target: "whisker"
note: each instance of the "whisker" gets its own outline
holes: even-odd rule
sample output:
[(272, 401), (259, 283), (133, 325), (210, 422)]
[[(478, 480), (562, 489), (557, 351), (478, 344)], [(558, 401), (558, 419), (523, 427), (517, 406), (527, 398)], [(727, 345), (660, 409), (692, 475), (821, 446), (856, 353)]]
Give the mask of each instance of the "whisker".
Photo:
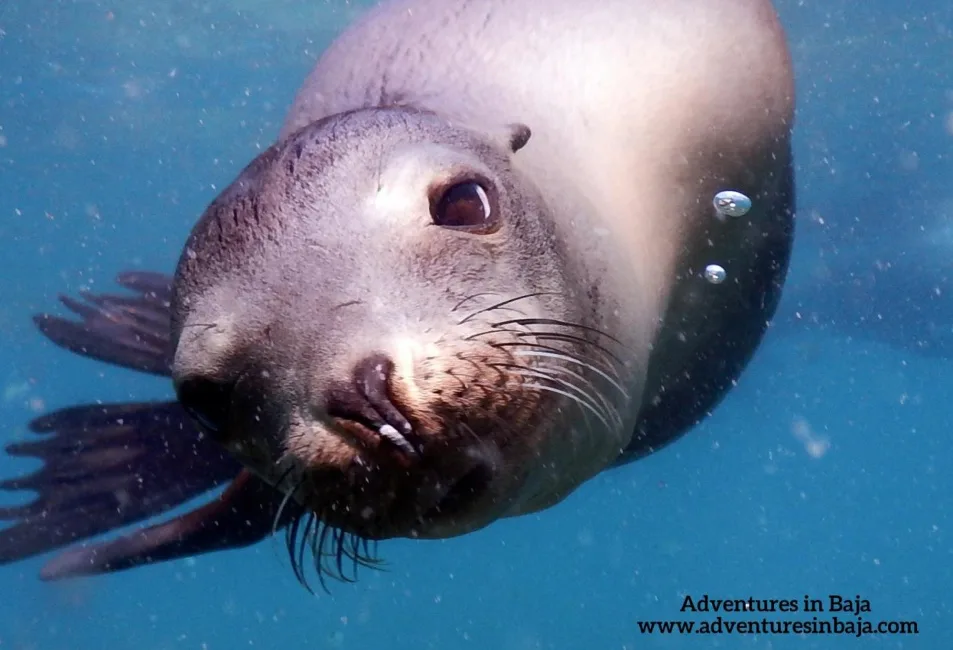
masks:
[(492, 311), (525, 299), (546, 295), (558, 296), (560, 294), (552, 292), (533, 292), (505, 300), (501, 302), (479, 310), (472, 313), (458, 323), (460, 325), (464, 324), (480, 314)]
[(497, 334), (501, 332), (518, 333), (516, 332), (531, 333), (534, 331), (528, 326), (519, 326), (524, 328), (520, 330), (508, 328), (498, 328), (485, 330), (474, 334), (467, 335), (463, 340), (468, 341), (475, 340), (488, 334)]
[(334, 554), (336, 562), (337, 576), (348, 582), (353, 582), (344, 576), (343, 567), (343, 546), (345, 533), (343, 529), (336, 529), (333, 534)]
[[(493, 422), (498, 427), (512, 438), (518, 435), (518, 432), (511, 422), (505, 420), (490, 409), (479, 407), (474, 407), (482, 417)], [(488, 386), (479, 381), (475, 381), (472, 387), (489, 393), (500, 389), (494, 386)], [(472, 428), (464, 423), (457, 423), (466, 428), (466, 429), (474, 438), (478, 442), (482, 444), (483, 442)], [(506, 448), (506, 441), (498, 441), (500, 449)]]
[[(460, 382), (463, 389), (466, 390), (471, 386), (462, 381), (466, 379), (470, 380), (475, 385), (479, 384), (482, 377), (480, 369), (485, 362), (485, 360), (478, 361), (470, 358), (468, 355), (461, 354), (459, 357), (461, 361), (465, 361), (473, 366), (476, 370), (475, 374), (467, 374), (463, 372), (451, 369), (444, 373), (448, 375)], [(494, 387), (496, 390), (505, 385), (506, 376), (504, 372), (496, 368), (498, 383)]]
[(472, 428), (467, 424), (463, 422), (458, 422), (457, 424), (459, 428), (463, 430), (470, 435), (471, 438), (479, 444), (483, 442)]
[[(528, 348), (535, 351), (541, 351), (548, 352), (561, 357), (565, 356), (574, 360), (579, 363), (583, 363), (582, 358), (577, 358), (573, 352), (567, 352), (565, 349), (551, 345), (547, 345), (537, 342), (529, 342), (522, 340), (494, 342), (489, 343), (492, 347), (499, 348)], [(588, 359), (593, 363), (599, 362), (605, 373), (612, 373), (616, 382), (620, 381), (621, 375), (616, 365), (601, 355), (599, 358), (592, 358)], [(515, 359), (516, 353), (510, 352), (509, 355)], [(593, 366), (588, 366), (598, 372), (599, 370)]]
[(297, 560), (297, 555), (295, 549), (299, 535), (300, 526), (303, 519), (307, 517), (307, 513), (303, 510), (290, 524), (286, 532), (286, 544), (291, 565), (296, 578), (309, 592), (313, 593), (308, 583), (303, 571), (303, 564)]
[[(620, 427), (624, 418), (615, 404), (595, 385), (586, 377), (576, 372), (561, 366), (546, 364), (539, 364), (531, 367), (536, 369), (567, 375), (579, 381), (582, 385), (574, 385), (570, 380), (565, 382), (566, 385), (574, 388), (579, 392), (585, 395), (591, 400), (601, 406), (605, 413), (611, 414), (614, 422)], [(562, 381), (555, 377), (551, 377), (553, 381)]]
[(459, 301), (450, 311), (451, 314), (456, 311), (466, 303), (477, 298), (487, 296), (497, 296), (501, 294), (494, 292), (480, 292), (468, 296)]
[(532, 333), (516, 332), (515, 335), (522, 338), (523, 337), (531, 336), (539, 340), (555, 340), (578, 343), (582, 345), (586, 345), (599, 350), (608, 356), (614, 361), (624, 367), (625, 365), (624, 361), (619, 357), (603, 346), (595, 342), (579, 337), (568, 334), (564, 334), (552, 332), (536, 332)]
[(585, 401), (583, 401), (573, 394), (553, 387), (540, 384), (531, 383), (527, 383), (523, 385), (528, 388), (535, 388), (559, 394), (586, 408), (597, 417), (598, 417), (607, 429), (611, 428), (609, 424), (601, 414)]
[[(512, 364), (505, 364), (515, 374), (525, 376), (545, 379), (559, 384), (579, 394), (578, 395), (564, 394), (568, 396), (572, 396), (578, 403), (586, 405), (592, 412), (597, 414), (608, 429), (610, 426), (607, 417), (610, 417), (608, 411), (603, 403), (602, 408), (607, 411), (606, 416), (599, 414), (599, 405), (595, 398), (584, 390), (565, 380), (550, 375), (542, 371)], [(614, 420), (619, 417), (616, 413), (616, 418), (611, 418)]]
[(523, 319), (515, 319), (491, 324), (492, 327), (501, 327), (512, 324), (527, 325), (554, 325), (566, 327), (572, 329), (579, 329), (594, 333), (606, 338), (622, 347), (624, 345), (621, 341), (609, 334), (590, 326), (564, 321), (558, 319), (542, 318), (525, 318)]
[[(357, 582), (360, 567), (384, 571), (384, 562), (376, 556), (377, 545), (362, 537), (326, 523), (322, 515), (298, 505), (301, 509), (289, 523), (286, 532), (286, 544), (292, 569), (298, 582), (314, 596), (314, 592), (305, 569), (305, 554), (310, 552), (321, 589), (330, 595), (328, 579), (349, 583)], [(300, 481), (291, 493), (297, 492), (301, 485)], [(349, 565), (345, 567), (345, 560), (349, 560)]]
[[(621, 366), (625, 367), (624, 361), (605, 347), (595, 342), (577, 336), (552, 332), (525, 332), (509, 329), (501, 329), (499, 330), (489, 330), (468, 336), (463, 340), (470, 340), (490, 334), (509, 333), (521, 339), (528, 337), (545, 340), (552, 340), (575, 343), (588, 346), (599, 351)], [(490, 342), (489, 345), (498, 348), (515, 345), (515, 342)], [(550, 346), (543, 346), (535, 342), (527, 345), (537, 345), (542, 348), (555, 349)]]
[(609, 400), (589, 378), (582, 374), (564, 366), (555, 364), (537, 362), (532, 365), (522, 364), (515, 364), (515, 367), (523, 368), (529, 370), (566, 375), (580, 382), (579, 388), (586, 387), (590, 389), (600, 397), (602, 401), (608, 403)]
[[(293, 496), (295, 492), (301, 487), (300, 483), (292, 489), (287, 491), (284, 496), (274, 517), (272, 527), (272, 535), (276, 534), (279, 527), (280, 522), (286, 506)], [(284, 472), (274, 486), (280, 490), (281, 485), (288, 476), (293, 470), (295, 466), (291, 466)]]
[(349, 547), (346, 547), (344, 551), (347, 558), (351, 560), (351, 575), (356, 579), (359, 565), (357, 552), (358, 548), (358, 543), (359, 537), (355, 535), (348, 535), (348, 541)]
[[(512, 353), (514, 356), (551, 358), (561, 360), (581, 366), (599, 375), (614, 387), (621, 395), (624, 399), (629, 400), (629, 395), (623, 386), (604, 372), (593, 365), (573, 356), (556, 352), (543, 352), (535, 350), (518, 350)], [(533, 344), (520, 344), (530, 346)]]
[[(297, 555), (299, 566), (303, 567), (305, 557), (308, 547), (307, 541), (313, 533), (316, 527), (320, 525), (318, 518), (312, 511), (307, 515), (307, 521), (298, 546)], [(306, 579), (306, 584), (309, 590), (312, 590)]]
[(315, 564), (320, 583), (325, 592), (329, 593), (324, 576), (332, 573), (326, 570), (324, 563), (326, 555), (324, 551), (326, 540), (330, 527), (322, 522), (320, 526), (320, 534), (316, 534), (312, 537), (311, 544), (312, 555), (315, 557)]

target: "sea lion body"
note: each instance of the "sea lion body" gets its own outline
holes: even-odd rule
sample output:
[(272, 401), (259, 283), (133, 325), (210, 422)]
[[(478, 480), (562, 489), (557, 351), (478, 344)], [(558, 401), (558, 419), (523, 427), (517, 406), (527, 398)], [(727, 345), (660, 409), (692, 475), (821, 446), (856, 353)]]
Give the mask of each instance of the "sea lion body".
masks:
[[(329, 46), (298, 94), (276, 144), (247, 167), (207, 210), (187, 242), (167, 301), (171, 326), (163, 363), (186, 410), (246, 469), (232, 487), (232, 500), (275, 488), (262, 519), (297, 528), (298, 518), (282, 519), (288, 502), (355, 538), (444, 537), (466, 533), (501, 518), (549, 508), (601, 470), (651, 452), (679, 436), (715, 406), (752, 356), (776, 307), (790, 256), (793, 232), (792, 77), (783, 32), (768, 0), (574, 1), (504, 0), (395, 0), (371, 11)], [(172, 522), (139, 536), (137, 544), (68, 553), (47, 575), (99, 572), (235, 544), (205, 537), (212, 513), (184, 528)], [(712, 207), (715, 194), (729, 189), (751, 198), (750, 211), (727, 218)], [(91, 352), (87, 341), (83, 353), (123, 364), (109, 344)], [(712, 283), (705, 271), (716, 264), (725, 278)]]

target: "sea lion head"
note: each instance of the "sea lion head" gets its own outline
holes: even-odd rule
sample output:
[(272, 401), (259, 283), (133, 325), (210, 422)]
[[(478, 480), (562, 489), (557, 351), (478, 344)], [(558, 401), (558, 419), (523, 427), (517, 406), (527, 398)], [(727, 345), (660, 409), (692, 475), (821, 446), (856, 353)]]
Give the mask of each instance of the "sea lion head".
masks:
[(410, 108), (377, 108), (337, 115), (308, 125), (260, 155), (207, 209), (190, 236), (177, 268), (173, 299), (174, 380), (179, 398), (199, 422), (249, 468), (329, 526), (365, 539), (453, 536), (477, 529), (499, 518), (549, 506), (611, 462), (624, 444), (625, 363), (610, 335), (585, 270), (573, 265), (543, 197), (513, 162), (531, 135), (525, 125), (478, 129)]

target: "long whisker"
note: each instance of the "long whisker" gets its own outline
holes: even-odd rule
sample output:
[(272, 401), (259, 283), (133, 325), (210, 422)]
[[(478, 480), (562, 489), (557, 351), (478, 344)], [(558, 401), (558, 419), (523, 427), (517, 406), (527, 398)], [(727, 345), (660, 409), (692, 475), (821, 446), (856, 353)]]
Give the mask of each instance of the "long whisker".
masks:
[(515, 361), (519, 356), (530, 356), (527, 351), (548, 353), (555, 358), (560, 358), (588, 368), (607, 379), (610, 384), (614, 382), (621, 387), (621, 373), (615, 364), (600, 354), (598, 358), (591, 356), (585, 359), (579, 356), (573, 351), (568, 351), (563, 348), (536, 342), (521, 340), (496, 342), (490, 343), (494, 347), (502, 349), (517, 348), (520, 352), (509, 352), (509, 356)]
[(457, 324), (462, 325), (474, 318), (479, 314), (486, 313), (528, 298), (546, 295), (551, 295), (556, 296), (560, 294), (552, 292), (533, 292), (505, 300), (485, 308), (475, 311), (462, 320)]
[[(524, 332), (516, 330), (502, 328), (497, 330), (488, 330), (467, 336), (464, 340), (474, 340), (490, 334), (498, 334), (502, 332), (510, 333), (517, 337), (521, 338), (532, 337), (538, 340), (551, 340), (575, 343), (589, 347), (598, 350), (619, 365), (624, 367), (625, 363), (620, 358), (605, 347), (598, 343), (587, 339), (569, 334), (565, 334), (553, 332)], [(506, 346), (506, 343), (498, 343), (494, 342), (489, 344), (498, 348)]]
[(528, 388), (538, 388), (536, 389), (547, 391), (561, 395), (584, 407), (599, 419), (607, 429), (611, 428), (607, 420), (596, 410), (589, 404), (573, 394), (547, 385), (532, 383), (527, 383), (523, 385)]
[[(582, 337), (564, 333), (545, 331), (521, 331), (508, 328), (498, 327), (494, 324), (494, 329), (486, 330), (466, 336), (464, 340), (475, 340), (487, 335), (496, 334), (503, 332), (510, 333), (516, 336), (523, 337), (531, 336), (538, 338), (545, 338), (548, 340), (558, 340), (579, 343), (599, 350), (610, 357), (617, 363), (624, 366), (624, 362), (617, 355), (607, 348), (599, 343)], [(515, 323), (522, 326), (527, 326), (527, 323)], [(498, 346), (500, 344), (494, 343), (490, 345)], [(600, 330), (593, 330), (597, 332)]]
[(531, 336), (538, 340), (554, 340), (572, 342), (591, 347), (600, 351), (608, 356), (617, 363), (624, 366), (624, 361), (605, 347), (595, 342), (579, 337), (568, 334), (557, 333), (553, 332), (535, 332), (531, 333), (519, 332), (514, 332), (515, 336), (522, 337)]
[[(314, 593), (304, 569), (306, 553), (310, 552), (314, 560), (314, 567), (322, 590), (329, 594), (328, 578), (343, 582), (356, 582), (360, 566), (383, 571), (383, 563), (376, 555), (376, 540), (372, 545), (367, 539), (326, 523), (322, 514), (307, 509), (293, 502), (284, 499), (283, 503), (294, 503), (301, 511), (296, 513), (286, 529), (286, 543), (292, 569), (296, 578), (310, 593)], [(290, 493), (296, 493), (304, 481), (299, 481)], [(350, 560), (346, 572), (345, 560)]]
[(315, 533), (311, 539), (311, 550), (312, 554), (315, 559), (315, 565), (320, 583), (325, 592), (329, 592), (325, 580), (324, 575), (334, 575), (327, 570), (324, 563), (324, 559), (327, 555), (324, 550), (325, 545), (330, 526), (322, 523), (319, 527), (320, 533)]
[[(273, 520), (272, 529), (272, 536), (277, 532), (282, 516), (287, 505), (300, 485), (299, 485), (286, 492), (277, 510)], [(280, 489), (285, 480), (291, 473), (294, 469), (293, 464), (284, 472), (278, 480), (275, 485), (276, 488)]]
[(343, 551), (344, 537), (345, 533), (343, 529), (336, 529), (333, 534), (334, 554), (336, 562), (337, 575), (347, 582), (353, 582), (344, 575), (343, 568)]
[[(523, 376), (539, 378), (549, 380), (577, 393), (572, 396), (578, 403), (586, 405), (591, 411), (599, 416), (608, 429), (609, 425), (608, 419), (610, 410), (603, 404), (600, 410), (598, 400), (583, 389), (566, 380), (555, 377), (547, 373), (535, 368), (530, 368), (513, 364), (498, 364), (508, 366), (513, 373)], [(606, 416), (599, 413), (601, 409), (607, 411)], [(618, 419), (618, 414), (613, 414), (613, 420)]]
[(624, 344), (613, 336), (598, 329), (590, 326), (574, 323), (557, 319), (543, 318), (525, 318), (521, 319), (515, 319), (491, 324), (492, 327), (503, 327), (510, 324), (529, 325), (553, 325), (566, 327), (572, 329), (581, 329), (601, 336), (621, 346)]
[[(527, 326), (523, 326), (522, 330), (507, 328), (498, 328), (485, 330), (472, 334), (467, 335), (463, 340), (468, 341), (472, 341), (477, 340), (484, 336), (498, 334), (501, 332), (510, 333), (515, 333), (519, 332), (526, 333), (531, 333), (534, 331)], [(496, 345), (495, 343), (491, 345)]]
[(318, 523), (317, 517), (312, 511), (307, 514), (307, 520), (299, 542), (297, 545), (297, 554), (296, 558), (300, 573), (300, 579), (310, 593), (314, 594), (303, 570), (305, 555), (307, 547), (306, 541), (312, 533), (313, 530)]
[[(568, 376), (579, 382), (579, 385), (574, 387), (580, 392), (585, 392), (584, 388), (591, 390), (589, 396), (600, 403), (608, 411), (615, 410), (611, 402), (593, 382), (583, 375), (568, 368), (558, 365), (543, 363), (538, 363), (532, 366), (518, 364), (525, 369)], [(558, 380), (555, 376), (552, 380)]]
[[(534, 357), (551, 358), (561, 360), (581, 366), (597, 374), (604, 379), (616, 389), (624, 399), (629, 400), (629, 394), (622, 385), (612, 378), (606, 373), (593, 365), (571, 355), (554, 352), (547, 352), (532, 349), (528, 350), (517, 350), (513, 352), (513, 356), (526, 357)], [(532, 344), (515, 344), (520, 345), (532, 346)]]
[(289, 525), (286, 531), (286, 544), (291, 565), (296, 578), (309, 592), (313, 593), (303, 572), (303, 564), (298, 559), (295, 549), (299, 536), (299, 532), (302, 520), (309, 516), (306, 510), (302, 509)]
[(488, 296), (497, 296), (501, 294), (494, 292), (480, 292), (468, 296), (459, 301), (454, 307), (450, 309), (450, 313), (455, 312), (468, 302), (477, 298)]

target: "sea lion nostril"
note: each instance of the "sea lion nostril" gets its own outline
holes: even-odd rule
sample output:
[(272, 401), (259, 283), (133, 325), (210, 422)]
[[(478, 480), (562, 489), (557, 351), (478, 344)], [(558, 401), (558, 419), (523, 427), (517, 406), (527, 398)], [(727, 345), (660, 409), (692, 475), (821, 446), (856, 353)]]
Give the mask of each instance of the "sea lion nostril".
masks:
[(383, 355), (372, 355), (361, 362), (355, 367), (354, 380), (360, 391), (371, 406), (384, 418), (385, 422), (393, 427), (399, 434), (406, 435), (412, 433), (412, 426), (394, 404), (390, 400), (388, 389), (388, 382), (394, 366), (393, 362)]
[(390, 398), (388, 390), (388, 381), (393, 368), (393, 362), (384, 355), (376, 354), (364, 359), (356, 365), (353, 371), (351, 385), (329, 390), (326, 394), (326, 407), (329, 416), (352, 421), (376, 432), (382, 437), (409, 454), (414, 455), (420, 452), (419, 445), (412, 444), (413, 427)]
[(177, 382), (175, 387), (178, 399), (190, 416), (204, 429), (211, 434), (217, 436), (221, 435), (228, 413), (233, 385), (198, 376), (191, 376)]

